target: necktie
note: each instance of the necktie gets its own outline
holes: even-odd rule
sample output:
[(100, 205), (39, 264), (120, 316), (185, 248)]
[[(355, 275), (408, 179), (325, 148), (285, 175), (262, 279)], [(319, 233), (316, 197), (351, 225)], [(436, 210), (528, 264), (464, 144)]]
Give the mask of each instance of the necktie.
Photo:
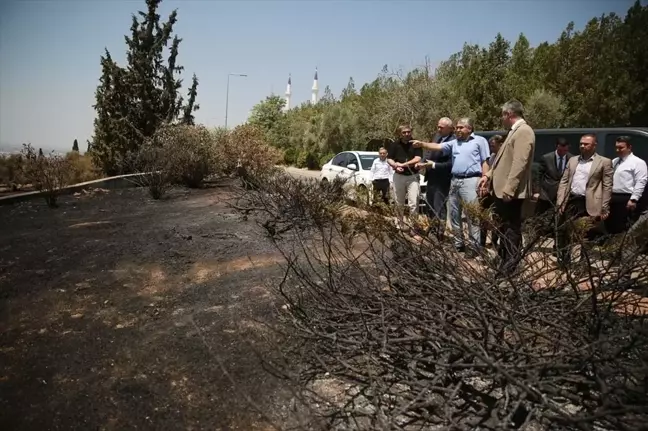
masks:
[(564, 169), (563, 161), (563, 157), (561, 156), (560, 155), (558, 162), (558, 169), (560, 174), (562, 174)]

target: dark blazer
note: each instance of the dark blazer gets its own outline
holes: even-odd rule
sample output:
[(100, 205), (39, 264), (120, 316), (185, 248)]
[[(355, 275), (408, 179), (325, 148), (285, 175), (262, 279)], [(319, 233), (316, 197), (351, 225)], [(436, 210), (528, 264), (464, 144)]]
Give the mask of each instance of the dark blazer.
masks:
[[(451, 180), (452, 158), (452, 154), (446, 155), (439, 151), (426, 151), (423, 155), (423, 161), (435, 161), (435, 168), (426, 168), (425, 176), (425, 180), (429, 183), (449, 186)], [(456, 139), (455, 135), (450, 135), (445, 138), (438, 137), (435, 142), (440, 143)]]
[[(556, 153), (553, 151), (543, 155), (539, 163), (539, 175), (538, 177), (540, 193), (539, 199), (549, 201), (555, 204), (556, 203), (558, 187), (562, 175), (558, 170)], [(564, 168), (566, 169), (569, 160), (573, 154), (567, 153), (565, 157), (565, 164)]]

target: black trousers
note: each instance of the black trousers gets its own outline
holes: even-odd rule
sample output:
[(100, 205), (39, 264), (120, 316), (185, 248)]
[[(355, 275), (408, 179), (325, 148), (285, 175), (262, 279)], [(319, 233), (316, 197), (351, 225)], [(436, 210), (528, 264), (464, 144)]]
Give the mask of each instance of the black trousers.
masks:
[(500, 272), (507, 275), (514, 271), (520, 259), (520, 251), (522, 240), (521, 228), (522, 224), (522, 208), (524, 201), (523, 199), (516, 199), (506, 202), (494, 195), (494, 214), (499, 226), (499, 239), (498, 254), (500, 258)]
[[(494, 206), (494, 195), (490, 194), (480, 199), (480, 205), (482, 210), (486, 211)], [(487, 235), (489, 230), (488, 222), (484, 221), (482, 223), (480, 235), (480, 243), (482, 247), (486, 246)], [(491, 239), (492, 245), (496, 247), (498, 243), (498, 235), (497, 230), (491, 230)]]
[(606, 219), (605, 224), (606, 231), (610, 234), (618, 234), (626, 231), (631, 224), (633, 213), (627, 209), (627, 204), (631, 196), (630, 194), (613, 193), (610, 202), (610, 213), (608, 218)]
[[(571, 250), (575, 228), (575, 224), (578, 220), (586, 217), (590, 217), (586, 209), (586, 202), (585, 197), (579, 196), (570, 196), (566, 204), (564, 212), (560, 215), (559, 220), (557, 236), (557, 252), (558, 262), (560, 266), (564, 267), (570, 263), (571, 259)], [(598, 237), (603, 233), (600, 225), (600, 218), (595, 218), (592, 227), (586, 231), (584, 240), (591, 241)]]
[(377, 179), (373, 181), (374, 199), (377, 199), (379, 195), (380, 197), (385, 204), (389, 205), (389, 196), (390, 184), (389, 179)]
[(437, 184), (429, 182), (427, 184), (425, 197), (428, 211), (427, 214), (431, 221), (431, 231), (437, 235), (440, 238), (445, 230), (445, 226), (447, 211), (447, 204), (450, 185), (448, 184)]
[(556, 210), (554, 202), (548, 200), (540, 199), (536, 202), (535, 215), (537, 222), (537, 234), (541, 237), (554, 234), (555, 226), (555, 220)]

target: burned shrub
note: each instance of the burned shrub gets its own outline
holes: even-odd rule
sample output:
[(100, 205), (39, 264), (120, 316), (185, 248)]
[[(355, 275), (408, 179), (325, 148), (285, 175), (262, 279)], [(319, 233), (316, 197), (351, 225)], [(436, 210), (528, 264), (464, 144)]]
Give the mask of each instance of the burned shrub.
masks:
[(226, 175), (238, 174), (246, 181), (252, 181), (252, 177), (263, 175), (276, 169), (276, 165), (280, 163), (283, 157), (281, 151), (269, 145), (262, 130), (249, 124), (238, 126), (230, 132), (215, 132), (216, 140), (215, 146), (217, 155), (216, 165), (219, 171)]
[(642, 429), (648, 418), (648, 330), (638, 294), (616, 291), (622, 273), (632, 272), (635, 284), (646, 283), (647, 261), (637, 253), (625, 257), (621, 268), (610, 263), (604, 249), (585, 248), (592, 263), (586, 272), (574, 266), (559, 272), (541, 239), (534, 237), (527, 240), (517, 274), (503, 279), (487, 259), (469, 260), (458, 254), (449, 243), (427, 238), (416, 241), (394, 228), (392, 218), (371, 212), (361, 212), (336, 203), (332, 194), (316, 190), (317, 185), (283, 177), (259, 181), (259, 189), (242, 194), (247, 212), (256, 211), (270, 233), (282, 232), (283, 236), (272, 235), (286, 260), (286, 275), (274, 291), (285, 303), (276, 329), (284, 336), (277, 345), (284, 359), (267, 361), (274, 375), (287, 379), (298, 388), (296, 399), (309, 415), (299, 426), (326, 429)]
[[(295, 229), (306, 231), (313, 227), (313, 221), (330, 220), (332, 213), (336, 213), (343, 207), (345, 192), (343, 188), (344, 182), (340, 180), (324, 183), (319, 183), (315, 180), (305, 181), (298, 180), (283, 171), (270, 170), (253, 177), (252, 181), (260, 186), (252, 194), (242, 193), (237, 202), (233, 207), (247, 213), (254, 212), (270, 237), (276, 239), (281, 238), (282, 233)], [(263, 200), (255, 199), (258, 192), (269, 198)]]
[(70, 177), (70, 162), (63, 156), (53, 152), (47, 156), (37, 153), (31, 144), (23, 144), (23, 149), (21, 152), (23, 159), (22, 166), (24, 178), (36, 188), (36, 190), (44, 192), (44, 197), (47, 204), (50, 208), (54, 208), (58, 206), (57, 201), (59, 195), (64, 187), (69, 185)]
[(69, 164), (70, 172), (70, 184), (77, 184), (101, 178), (101, 174), (100, 169), (94, 166), (92, 159), (89, 155), (82, 155), (77, 151), (67, 152), (65, 157)]
[(211, 133), (203, 126), (179, 125), (165, 125), (158, 130), (154, 137), (155, 144), (163, 149), (170, 172), (174, 181), (191, 188), (199, 187), (205, 178), (214, 173), (215, 167), (215, 161), (214, 144)]
[(124, 163), (128, 166), (130, 170), (139, 174), (128, 179), (139, 186), (147, 189), (151, 198), (157, 200), (162, 198), (171, 187), (176, 173), (173, 165), (169, 163), (169, 147), (158, 145), (152, 140), (147, 140), (136, 153), (130, 154), (125, 158)]
[(151, 138), (147, 139), (137, 152), (130, 154), (125, 158), (126, 170), (143, 174), (131, 179), (140, 186), (147, 187), (151, 196), (155, 199), (160, 199), (173, 184), (180, 184), (190, 187), (199, 187), (205, 178), (216, 171), (214, 147), (214, 141), (210, 132), (202, 126), (194, 126), (169, 124), (161, 127)]

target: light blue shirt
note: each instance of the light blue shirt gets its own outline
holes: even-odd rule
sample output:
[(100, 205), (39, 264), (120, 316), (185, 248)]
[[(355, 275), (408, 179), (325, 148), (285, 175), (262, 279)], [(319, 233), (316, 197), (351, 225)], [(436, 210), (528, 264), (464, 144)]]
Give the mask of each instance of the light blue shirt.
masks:
[(443, 154), (452, 154), (452, 159), (453, 163), (451, 173), (452, 175), (463, 176), (468, 176), (482, 173), (482, 163), (487, 160), (490, 155), (490, 151), (488, 142), (484, 137), (473, 134), (469, 135), (468, 141), (463, 141), (455, 139), (442, 143), (441, 146)]

